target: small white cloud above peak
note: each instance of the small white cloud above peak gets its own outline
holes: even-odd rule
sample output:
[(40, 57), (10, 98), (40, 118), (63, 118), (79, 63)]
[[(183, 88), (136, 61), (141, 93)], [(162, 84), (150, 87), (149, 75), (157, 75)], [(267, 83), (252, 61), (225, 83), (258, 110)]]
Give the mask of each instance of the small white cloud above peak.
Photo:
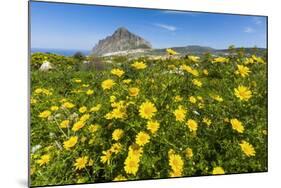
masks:
[(245, 27), (244, 30), (245, 33), (252, 33), (256, 31), (251, 27)]
[(153, 25), (155, 25), (156, 26), (169, 31), (176, 31), (177, 29), (177, 27), (170, 25), (157, 23)]

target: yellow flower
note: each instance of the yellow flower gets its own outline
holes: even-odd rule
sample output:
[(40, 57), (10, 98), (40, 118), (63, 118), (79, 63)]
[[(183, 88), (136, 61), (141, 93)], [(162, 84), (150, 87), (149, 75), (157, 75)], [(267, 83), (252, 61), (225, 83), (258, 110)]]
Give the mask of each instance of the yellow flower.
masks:
[(56, 111), (60, 108), (58, 106), (51, 106), (51, 111)]
[(52, 92), (47, 89), (42, 89), (42, 91), (45, 95), (49, 96), (52, 95)]
[(195, 77), (199, 76), (199, 72), (195, 69), (192, 69), (192, 67), (188, 66), (184, 64), (180, 66), (181, 69), (193, 75), (193, 76), (197, 76)]
[(112, 112), (107, 113), (105, 116), (106, 119), (113, 119), (113, 118), (117, 119), (121, 119), (126, 118), (127, 114), (126, 113), (126, 108), (123, 106), (118, 106), (112, 110)]
[(75, 79), (74, 82), (77, 83), (81, 83), (83, 81), (79, 79)]
[(202, 82), (196, 79), (193, 79), (192, 82), (195, 86), (202, 87)]
[(193, 157), (193, 150), (191, 148), (187, 148), (185, 151), (186, 157), (190, 159)]
[(46, 111), (41, 112), (38, 117), (43, 118), (48, 118), (51, 114), (52, 113), (48, 110), (44, 110)]
[(72, 130), (73, 131), (75, 132), (79, 130), (84, 127), (85, 123), (85, 122), (80, 120), (80, 121), (77, 122), (73, 125)]
[(243, 77), (244, 77), (248, 76), (251, 71), (250, 71), (248, 67), (241, 65), (237, 65), (238, 70), (234, 73), (239, 74)]
[(171, 171), (169, 174), (170, 177), (181, 177), (182, 175), (182, 171), (178, 171), (180, 170), (176, 171)]
[(113, 153), (117, 154), (118, 153), (121, 151), (122, 147), (123, 146), (119, 143), (114, 143), (109, 150)]
[(139, 159), (135, 157), (128, 156), (125, 161), (124, 164), (124, 166), (125, 164), (124, 169), (127, 174), (131, 174), (136, 175), (137, 172), (139, 167)]
[(174, 55), (179, 54), (177, 52), (170, 48), (169, 48), (167, 50), (166, 48), (166, 52), (169, 54), (167, 55)]
[(60, 123), (60, 128), (67, 128), (69, 125), (70, 121), (69, 120), (65, 120)]
[(195, 69), (193, 69), (189, 72), (194, 76), (198, 76), (199, 74), (199, 72)]
[(222, 167), (216, 166), (218, 167), (214, 167), (212, 173), (213, 175), (224, 174), (225, 174), (224, 169)]
[(30, 101), (31, 104), (36, 104), (37, 102), (37, 100), (33, 98), (31, 98)]
[(196, 103), (197, 101), (195, 97), (194, 96), (190, 96), (189, 99), (190, 102), (192, 103)]
[(106, 150), (108, 151), (102, 151), (103, 156), (101, 156), (101, 161), (104, 165), (107, 161), (107, 164), (109, 164), (112, 153), (111, 150)]
[(198, 127), (198, 125), (196, 121), (192, 119), (188, 119), (187, 123), (186, 123), (191, 132), (194, 132), (192, 131), (196, 132)]
[(123, 80), (123, 83), (128, 84), (133, 80), (130, 79), (127, 79)]
[(134, 67), (136, 69), (144, 69), (148, 66), (146, 64), (142, 62), (137, 62), (137, 61), (130, 66)]
[(86, 93), (87, 95), (91, 95), (95, 92), (94, 91), (90, 89), (89, 90), (88, 89)]
[(150, 138), (150, 136), (146, 133), (142, 131), (138, 133), (136, 137), (136, 142), (139, 146), (143, 146), (149, 142)]
[(37, 94), (39, 94), (43, 92), (43, 89), (41, 88), (37, 88), (34, 92)]
[(89, 87), (89, 84), (83, 84), (82, 87), (86, 87), (85, 88)]
[(223, 98), (221, 96), (217, 95), (212, 95), (211, 97), (215, 100), (219, 102), (222, 102), (223, 100)]
[(252, 59), (258, 63), (265, 64), (265, 61), (260, 57), (255, 56), (257, 55), (252, 55)]
[(80, 107), (79, 110), (80, 113), (85, 113), (87, 111), (87, 107), (83, 106), (84, 107)]
[(66, 108), (69, 108), (70, 109), (74, 107), (75, 105), (74, 104), (69, 102), (65, 102), (62, 106)]
[(124, 131), (121, 129), (115, 129), (112, 134), (112, 139), (116, 141), (119, 141), (117, 140), (121, 139), (122, 135), (123, 137)]
[(46, 155), (41, 156), (41, 158), (35, 162), (37, 163), (41, 166), (45, 164), (49, 163), (50, 159), (51, 158), (49, 154), (44, 154)]
[(179, 109), (177, 109), (173, 112), (176, 118), (176, 121), (183, 122), (185, 120), (186, 112), (187, 112), (181, 105), (177, 108)]
[(212, 122), (209, 118), (205, 117), (203, 119), (203, 123), (204, 123), (208, 126), (210, 126)]
[(187, 71), (185, 72), (190, 72), (188, 73), (192, 72), (193, 69), (191, 67), (187, 65), (184, 64), (180, 66), (181, 69)]
[(94, 162), (91, 158), (88, 163), (88, 166), (93, 166)]
[(76, 170), (80, 170), (84, 168), (85, 168), (88, 161), (88, 156), (83, 156), (85, 157), (80, 157), (76, 159), (76, 161), (74, 165)]
[(250, 64), (254, 64), (254, 60), (251, 58), (245, 58), (244, 61), (245, 66), (246, 65)]
[(169, 164), (171, 168), (174, 171), (172, 172), (177, 172), (181, 174), (181, 171), (182, 173), (184, 163), (180, 155), (176, 154), (172, 154), (170, 155), (169, 156)]
[(148, 121), (147, 124), (147, 129), (150, 130), (151, 133), (153, 134), (159, 129), (160, 125), (157, 121)]
[(124, 71), (120, 69), (112, 69), (111, 72), (111, 74), (115, 75), (119, 77), (121, 77), (124, 73)]
[(134, 88), (129, 88), (129, 95), (135, 97), (133, 96), (137, 96), (140, 90), (138, 89), (140, 88), (132, 87)]
[(208, 75), (209, 73), (207, 69), (204, 69), (203, 72), (203, 74)]
[(239, 144), (242, 150), (245, 154), (245, 155), (249, 157), (254, 156), (255, 156), (256, 153), (254, 148), (251, 144), (246, 141), (243, 140), (240, 144)]
[(87, 121), (90, 117), (90, 115), (89, 114), (85, 114), (81, 116), (79, 121), (83, 122)]
[(126, 181), (128, 179), (124, 177), (125, 176), (119, 175), (117, 176), (112, 180), (115, 181)]
[(95, 106), (90, 109), (90, 112), (96, 112), (100, 110), (101, 106), (101, 104), (99, 104)]
[(97, 124), (94, 124), (90, 125), (88, 129), (89, 129), (90, 132), (94, 133), (99, 129), (100, 129), (101, 126)]
[(199, 62), (200, 57), (196, 56), (188, 56), (188, 59), (194, 62)]
[(142, 103), (139, 110), (139, 114), (142, 118), (147, 119), (151, 119), (155, 114), (156, 111), (157, 113), (157, 110), (154, 104), (148, 101), (143, 103)]
[(203, 109), (205, 105), (203, 104), (205, 103), (200, 103), (202, 102), (198, 103), (198, 105), (199, 109)]
[(110, 97), (110, 102), (112, 103), (116, 101), (116, 97), (113, 95), (111, 96)]
[(128, 156), (137, 157), (135, 158), (140, 158), (143, 152), (143, 148), (136, 144), (134, 144), (130, 146), (129, 149)]
[(180, 96), (178, 95), (174, 97), (175, 102), (179, 102), (183, 100), (184, 99)]
[(111, 89), (115, 84), (115, 83), (112, 79), (108, 79), (102, 82), (102, 86), (103, 90)]
[(238, 88), (235, 88), (234, 91), (235, 96), (241, 100), (243, 100), (247, 101), (252, 97), (252, 93), (247, 87), (239, 85)]
[(244, 131), (244, 127), (242, 123), (242, 121), (241, 123), (238, 119), (234, 118), (236, 119), (231, 119), (230, 122), (232, 126), (233, 129), (240, 133), (243, 133)]
[(218, 57), (216, 58), (211, 62), (216, 63), (225, 63), (229, 62), (229, 59), (224, 57)]
[(71, 137), (66, 141), (64, 141), (64, 148), (68, 150), (69, 149), (75, 146), (78, 140), (78, 137), (77, 136), (73, 136)]

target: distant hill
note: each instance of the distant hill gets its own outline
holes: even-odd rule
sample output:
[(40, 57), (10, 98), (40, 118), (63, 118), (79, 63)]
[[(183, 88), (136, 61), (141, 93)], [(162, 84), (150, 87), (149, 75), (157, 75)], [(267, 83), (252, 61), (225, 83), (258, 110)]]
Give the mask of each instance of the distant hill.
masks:
[[(172, 49), (181, 54), (193, 53), (194, 54), (202, 54), (207, 52), (212, 53), (213, 53), (217, 50), (210, 47), (206, 47), (197, 45), (189, 45), (191, 46), (177, 47), (172, 47)], [(164, 49), (152, 49), (154, 50), (150, 53), (157, 55), (155, 54), (162, 54), (166, 53), (166, 48), (162, 48)]]
[(112, 53), (120, 51), (132, 50), (141, 49), (151, 49), (152, 47), (150, 43), (139, 36), (136, 35), (132, 33), (125, 28), (124, 27), (120, 27), (110, 36), (106, 37), (106, 38), (99, 41), (97, 45), (93, 48), (93, 54), (100, 55), (102, 55), (108, 53)]
[[(254, 48), (235, 48), (235, 51), (238, 51), (243, 50), (245, 54), (251, 54), (264, 55), (264, 53), (268, 50), (265, 48), (256, 48), (252, 47)], [(228, 49), (223, 49), (221, 50), (216, 50), (216, 53), (229, 53), (232, 51)]]

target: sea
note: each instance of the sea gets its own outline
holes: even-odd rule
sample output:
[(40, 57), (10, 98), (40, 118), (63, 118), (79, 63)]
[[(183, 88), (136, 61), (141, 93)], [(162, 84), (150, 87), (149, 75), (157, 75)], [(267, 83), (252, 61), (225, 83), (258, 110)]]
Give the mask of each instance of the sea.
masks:
[(91, 50), (82, 50), (76, 49), (78, 50), (72, 49), (54, 49), (38, 48), (31, 48), (31, 54), (38, 52), (49, 53), (51, 53), (59, 55), (68, 56), (72, 56), (77, 52), (82, 52), (85, 56), (86, 54), (86, 56), (91, 54)]

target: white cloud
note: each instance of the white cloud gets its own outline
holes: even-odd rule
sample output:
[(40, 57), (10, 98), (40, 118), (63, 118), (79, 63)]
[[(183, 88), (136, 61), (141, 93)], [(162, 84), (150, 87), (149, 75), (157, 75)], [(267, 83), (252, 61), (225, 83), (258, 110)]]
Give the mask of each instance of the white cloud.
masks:
[(155, 26), (165, 29), (169, 31), (176, 31), (177, 29), (175, 26), (163, 24), (157, 23), (153, 25), (155, 25)]
[(256, 17), (254, 17), (253, 20), (256, 25), (259, 25), (263, 23), (262, 18)]
[(244, 32), (247, 33), (253, 33), (255, 30), (254, 29), (250, 27), (246, 27), (245, 29), (244, 27)]

